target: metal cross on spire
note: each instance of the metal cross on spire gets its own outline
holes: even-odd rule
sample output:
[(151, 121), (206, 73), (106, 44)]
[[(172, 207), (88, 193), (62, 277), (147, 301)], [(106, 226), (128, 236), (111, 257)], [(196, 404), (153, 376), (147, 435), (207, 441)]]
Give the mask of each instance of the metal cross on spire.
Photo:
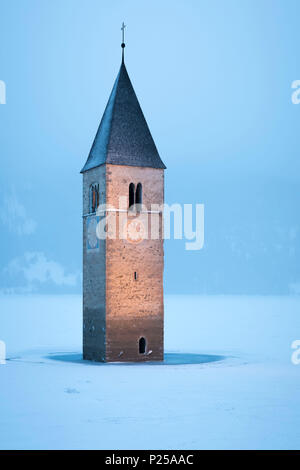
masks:
[(122, 43), (124, 43), (124, 35), (126, 26), (123, 21), (121, 29), (122, 31)]
[(124, 43), (125, 39), (125, 28), (126, 26), (123, 21), (122, 24), (122, 28), (121, 26), (122, 36), (122, 45), (121, 43), (122, 51), (122, 62), (124, 62), (124, 55), (125, 41)]

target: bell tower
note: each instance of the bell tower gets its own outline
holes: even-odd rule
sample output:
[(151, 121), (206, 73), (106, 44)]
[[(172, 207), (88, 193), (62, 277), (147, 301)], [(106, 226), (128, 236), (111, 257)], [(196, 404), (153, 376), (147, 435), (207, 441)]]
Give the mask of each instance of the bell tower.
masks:
[[(163, 280), (164, 254), (163, 247), (162, 226), (164, 194), (164, 165), (159, 155), (133, 88), (124, 63), (124, 25), (123, 23), (122, 63), (87, 160), (81, 172), (83, 176), (83, 359), (106, 362), (125, 361), (146, 361), (163, 360), (163, 327), (164, 323)], [(115, 233), (111, 234), (109, 229), (104, 237), (99, 235), (98, 228), (104, 219), (113, 221)]]

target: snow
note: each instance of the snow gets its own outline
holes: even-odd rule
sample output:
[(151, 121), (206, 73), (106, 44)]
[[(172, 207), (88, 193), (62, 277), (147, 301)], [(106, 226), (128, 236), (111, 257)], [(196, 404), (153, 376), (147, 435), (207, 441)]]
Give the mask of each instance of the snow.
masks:
[(0, 300), (0, 340), (5, 341), (7, 350), (7, 363), (0, 366), (0, 449), (300, 449), (300, 366), (293, 365), (291, 344), (300, 337), (300, 297), (167, 296), (165, 300), (165, 339), (166, 359), (164, 363), (133, 364), (99, 364), (81, 361), (81, 310), (82, 300), (80, 296), (2, 296)]

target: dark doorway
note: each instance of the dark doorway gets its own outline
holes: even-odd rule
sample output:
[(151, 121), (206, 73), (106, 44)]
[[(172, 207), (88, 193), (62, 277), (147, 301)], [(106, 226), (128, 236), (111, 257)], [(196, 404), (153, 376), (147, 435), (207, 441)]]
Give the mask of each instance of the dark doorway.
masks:
[(140, 337), (139, 344), (139, 353), (141, 354), (145, 354), (146, 350), (146, 341), (144, 337), (142, 337), (141, 339)]

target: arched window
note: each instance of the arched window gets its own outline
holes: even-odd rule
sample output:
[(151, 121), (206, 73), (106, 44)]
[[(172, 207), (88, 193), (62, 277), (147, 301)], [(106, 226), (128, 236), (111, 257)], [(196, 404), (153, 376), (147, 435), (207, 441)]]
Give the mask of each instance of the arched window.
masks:
[(139, 341), (139, 353), (141, 354), (145, 354), (146, 350), (146, 341), (144, 337), (141, 337)]
[(97, 209), (99, 205), (99, 184), (98, 184), (95, 183), (90, 186), (89, 203), (90, 209), (89, 207), (89, 212), (92, 213), (96, 212)]
[(130, 183), (129, 188), (129, 207), (130, 209), (133, 205), (134, 207), (135, 201), (135, 187), (134, 183)]
[(135, 203), (141, 205), (142, 203), (142, 185), (143, 184), (139, 183), (138, 182), (136, 190)]

